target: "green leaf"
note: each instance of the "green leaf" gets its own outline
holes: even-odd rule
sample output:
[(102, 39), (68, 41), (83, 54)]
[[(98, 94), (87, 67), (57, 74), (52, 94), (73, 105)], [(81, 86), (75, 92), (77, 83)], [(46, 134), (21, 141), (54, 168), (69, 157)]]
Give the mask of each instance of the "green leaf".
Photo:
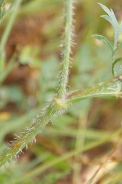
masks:
[(4, 1), (5, 0), (0, 0), (0, 7)]
[(113, 27), (120, 29), (119, 28), (118, 22), (114, 13), (112, 9), (111, 10), (111, 16), (110, 16), (113, 23)]
[(110, 10), (104, 5), (100, 3), (98, 3), (106, 13), (110, 16)]
[[(118, 29), (119, 28), (118, 23), (114, 13), (112, 9), (110, 10), (104, 5), (100, 3), (98, 3), (102, 8), (108, 14), (108, 16), (104, 15), (100, 17), (102, 17), (109, 21), (113, 26), (115, 29)], [(104, 16), (105, 16), (105, 17)], [(108, 18), (107, 18), (108, 17)], [(109, 19), (109, 20), (108, 19)]]
[(116, 64), (121, 61), (122, 61), (122, 57), (118, 57), (120, 58), (117, 58), (113, 61), (112, 66), (112, 72), (113, 76), (115, 76), (115, 72), (116, 72), (118, 76), (119, 74), (119, 72), (115, 71), (115, 64)]
[(122, 28), (120, 27), (118, 23), (115, 15), (112, 9), (110, 10), (104, 5), (100, 3), (99, 4), (101, 7), (108, 15), (102, 15), (101, 17), (105, 19), (109, 22), (110, 22), (114, 29), (114, 48), (115, 50), (118, 40), (118, 38), (120, 34)]
[(122, 43), (121, 41), (117, 48), (117, 50), (122, 47)]
[(102, 15), (101, 17), (103, 18), (112, 24), (113, 26), (114, 28), (114, 25), (112, 23), (111, 18), (107, 15)]
[(101, 35), (95, 34), (91, 36), (103, 42), (113, 51), (113, 47), (109, 40), (105, 37)]
[(120, 32), (122, 32), (122, 20), (120, 23)]

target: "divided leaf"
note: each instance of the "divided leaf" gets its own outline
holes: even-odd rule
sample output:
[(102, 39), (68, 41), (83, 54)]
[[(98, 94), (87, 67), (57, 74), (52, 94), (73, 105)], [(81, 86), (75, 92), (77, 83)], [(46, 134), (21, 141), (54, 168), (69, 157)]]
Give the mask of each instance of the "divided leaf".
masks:
[(102, 15), (101, 17), (105, 19), (109, 22), (110, 22), (114, 29), (114, 49), (116, 49), (117, 41), (118, 43), (118, 38), (120, 34), (122, 31), (122, 22), (119, 24), (121, 25), (119, 25), (115, 15), (112, 9), (109, 10), (106, 6), (100, 3), (98, 3), (101, 7), (108, 15)]
[[(100, 3), (98, 3), (101, 7), (107, 14), (108, 15), (102, 15), (101, 17), (108, 21), (113, 27), (114, 31), (114, 44), (111, 44), (109, 40), (105, 37), (101, 35), (96, 35), (98, 34), (93, 35), (93, 37), (104, 42), (111, 50), (112, 52), (112, 72), (113, 76), (117, 75), (122, 73), (122, 64), (120, 66), (120, 60), (121, 62), (122, 63), (122, 58), (117, 58), (115, 57), (116, 53), (117, 50), (122, 47), (122, 43), (121, 41), (118, 45), (118, 40), (120, 35), (122, 32), (122, 22), (121, 20), (120, 25), (118, 22), (114, 13), (112, 9), (109, 9), (104, 5)], [(115, 67), (115, 63), (116, 64), (119, 62), (119, 68)], [(116, 68), (116, 72), (115, 70)]]

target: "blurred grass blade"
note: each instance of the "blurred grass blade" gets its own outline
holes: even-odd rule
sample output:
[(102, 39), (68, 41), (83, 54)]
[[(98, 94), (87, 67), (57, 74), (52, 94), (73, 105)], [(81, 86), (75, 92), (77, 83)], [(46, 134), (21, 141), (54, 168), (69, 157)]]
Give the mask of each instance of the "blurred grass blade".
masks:
[(0, 0), (0, 7), (4, 1), (5, 0)]
[(13, 10), (14, 8), (14, 3), (15, 2), (11, 3), (10, 7), (8, 8), (0, 19), (0, 25), (6, 17), (10, 12), (15, 11)]
[[(60, 157), (57, 157), (53, 160), (49, 161), (49, 162), (42, 165), (40, 165), (33, 170), (32, 170), (29, 172), (24, 174), (23, 177), (19, 178), (18, 179), (17, 181), (19, 182), (27, 180), (29, 178), (31, 178), (36, 175), (42, 173), (46, 170), (52, 167), (60, 162), (61, 162), (70, 158), (73, 156), (74, 156), (80, 153), (80, 152), (89, 150), (95, 147), (103, 144), (109, 141), (113, 140), (119, 136), (122, 132), (122, 129), (118, 128), (120, 129), (117, 130), (113, 133), (111, 133), (106, 136), (105, 136), (99, 140), (95, 141), (94, 141), (91, 143), (86, 144), (83, 149), (80, 147), (76, 150), (71, 151), (65, 154)], [(16, 183), (16, 179), (15, 182), (9, 183), (12, 184)]]
[(18, 13), (18, 9), (20, 5), (22, 0), (19, 0), (14, 3), (14, 8), (13, 12), (10, 17), (9, 21), (6, 27), (6, 28), (3, 33), (0, 45), (0, 71), (1, 73), (4, 72), (5, 58), (5, 53), (4, 49), (8, 38), (13, 25), (17, 14)]

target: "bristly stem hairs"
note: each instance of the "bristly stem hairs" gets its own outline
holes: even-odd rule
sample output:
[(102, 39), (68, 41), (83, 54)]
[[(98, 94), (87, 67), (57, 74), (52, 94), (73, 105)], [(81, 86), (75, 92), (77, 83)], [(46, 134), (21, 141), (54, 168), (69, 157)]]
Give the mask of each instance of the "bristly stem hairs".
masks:
[(64, 18), (65, 22), (64, 39), (62, 43), (62, 66), (61, 77), (59, 87), (59, 93), (58, 98), (62, 98), (60, 99), (64, 100), (66, 93), (67, 86), (68, 82), (69, 74), (69, 68), (71, 59), (70, 55), (71, 57), (71, 51), (73, 44), (74, 29), (73, 22), (73, 11), (74, 7), (73, 6), (74, 0), (66, 0), (65, 3), (65, 20)]
[[(73, 11), (74, 7), (73, 6), (74, 0), (65, 0), (65, 14), (64, 35), (63, 48), (62, 55), (62, 66), (61, 77), (59, 83), (59, 90), (52, 100), (33, 121), (31, 126), (30, 127), (26, 127), (24, 131), (19, 134), (21, 135), (17, 135), (14, 141), (11, 142), (8, 147), (4, 154), (0, 157), (0, 166), (1, 168), (5, 165), (14, 157), (16, 158), (19, 153), (21, 153), (23, 148), (27, 147), (28, 143), (35, 141), (35, 136), (43, 130), (49, 122), (52, 116), (56, 115), (58, 113), (64, 112), (65, 109), (72, 104), (78, 101), (90, 98), (106, 96), (118, 97), (122, 97), (121, 86), (122, 80), (122, 76), (117, 76), (110, 79), (109, 80), (88, 88), (84, 90), (81, 89), (67, 93), (67, 87), (69, 75), (69, 69), (71, 58), (71, 48), (73, 44), (73, 29), (74, 31), (73, 24)], [(95, 36), (101, 39), (111, 47), (111, 44), (103, 38), (105, 37)], [(75, 151), (73, 154), (77, 154)]]

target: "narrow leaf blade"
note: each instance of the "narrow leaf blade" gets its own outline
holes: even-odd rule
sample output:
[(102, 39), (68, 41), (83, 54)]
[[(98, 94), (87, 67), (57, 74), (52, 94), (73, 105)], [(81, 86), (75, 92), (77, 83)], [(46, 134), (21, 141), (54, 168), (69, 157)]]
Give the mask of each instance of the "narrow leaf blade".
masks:
[(109, 9), (104, 5), (100, 3), (98, 3), (105, 12), (110, 16), (111, 13)]
[(103, 18), (112, 24), (113, 28), (114, 26), (111, 19), (108, 15), (102, 15), (101, 17)]
[(122, 20), (120, 23), (120, 34), (122, 31)]
[(114, 77), (115, 75), (115, 71), (114, 67), (115, 69), (115, 64), (121, 61), (122, 61), (122, 57), (118, 57), (120, 58), (117, 58), (113, 61), (112, 66), (112, 73)]
[(113, 51), (113, 47), (109, 40), (103, 36), (101, 35), (95, 34), (91, 36), (103, 42)]

